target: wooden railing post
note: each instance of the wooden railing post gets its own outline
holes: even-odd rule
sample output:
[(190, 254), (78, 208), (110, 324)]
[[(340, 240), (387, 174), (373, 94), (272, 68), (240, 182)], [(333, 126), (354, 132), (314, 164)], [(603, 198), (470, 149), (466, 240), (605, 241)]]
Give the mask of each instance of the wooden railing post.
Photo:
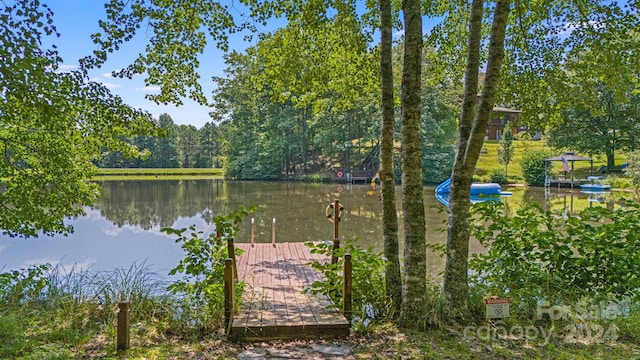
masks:
[(351, 254), (345, 254), (344, 259), (344, 278), (343, 301), (343, 312), (346, 318), (351, 322), (352, 312), (352, 269)]
[(237, 269), (234, 240), (233, 238), (229, 238), (227, 243), (228, 259), (229, 257), (232, 261), (233, 277), (234, 280), (238, 280)]
[(232, 262), (234, 261), (230, 258), (225, 259), (224, 280), (224, 314), (225, 316), (224, 323), (226, 334), (229, 335), (230, 333), (233, 315), (234, 303), (234, 290), (233, 267)]
[(119, 311), (117, 315), (117, 350), (127, 350), (130, 346), (130, 302), (119, 302)]
[(333, 247), (332, 251), (331, 264), (337, 264), (337, 257), (336, 253), (340, 246), (339, 235), (340, 208), (339, 210), (340, 205), (338, 200), (335, 200), (333, 206), (333, 218), (334, 230)]
[(275, 246), (276, 242), (276, 218), (273, 218), (272, 225), (272, 246)]
[(334, 222), (333, 220), (334, 226), (334, 239), (338, 239), (339, 237), (339, 230), (340, 212), (340, 208), (339, 210), (340, 204), (338, 199), (334, 200), (333, 212), (334, 212), (333, 216)]
[(251, 218), (251, 234), (250, 239), (251, 247), (254, 247), (255, 229), (255, 218)]

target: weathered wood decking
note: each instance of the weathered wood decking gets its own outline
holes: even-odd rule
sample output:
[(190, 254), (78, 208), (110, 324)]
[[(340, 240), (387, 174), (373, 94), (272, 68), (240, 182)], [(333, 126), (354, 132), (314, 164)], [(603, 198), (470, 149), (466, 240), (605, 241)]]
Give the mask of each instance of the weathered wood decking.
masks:
[(238, 280), (246, 282), (241, 310), (234, 317), (229, 337), (234, 341), (247, 341), (280, 338), (310, 338), (347, 336), (349, 332), (349, 321), (335, 308), (331, 308), (331, 300), (303, 291), (315, 281), (322, 279), (322, 275), (307, 264), (315, 260), (329, 261), (329, 259), (319, 254), (312, 254), (307, 246), (301, 243), (279, 243), (275, 244), (257, 243), (253, 247), (249, 244), (235, 244), (245, 252), (237, 259)]

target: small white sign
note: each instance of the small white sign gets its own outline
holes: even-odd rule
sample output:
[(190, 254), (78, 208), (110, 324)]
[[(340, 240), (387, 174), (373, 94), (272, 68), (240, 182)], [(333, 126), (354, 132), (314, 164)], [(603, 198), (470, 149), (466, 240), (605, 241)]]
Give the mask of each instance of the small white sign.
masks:
[(509, 317), (510, 303), (509, 298), (489, 298), (484, 300), (485, 304), (485, 308), (486, 318), (490, 319), (495, 318), (504, 318)]

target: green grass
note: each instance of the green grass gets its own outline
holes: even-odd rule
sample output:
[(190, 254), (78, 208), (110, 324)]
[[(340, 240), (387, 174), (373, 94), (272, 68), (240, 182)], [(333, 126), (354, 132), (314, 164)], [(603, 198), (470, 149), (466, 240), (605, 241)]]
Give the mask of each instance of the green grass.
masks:
[[(498, 151), (500, 146), (498, 141), (485, 141), (484, 146), (487, 152), (481, 154), (478, 161), (474, 178), (478, 181), (489, 181), (489, 175), (493, 169), (504, 171), (505, 166), (498, 161)], [(508, 177), (510, 183), (523, 183), (522, 171), (519, 165), (525, 153), (530, 151), (547, 148), (546, 144), (542, 141), (513, 141), (514, 155), (508, 166)]]
[[(520, 164), (525, 153), (536, 150), (549, 148), (544, 141), (517, 141), (513, 141), (514, 155), (508, 166), (508, 175), (509, 183), (524, 183)], [(484, 148), (488, 151), (484, 154), (481, 154), (478, 161), (474, 178), (477, 181), (484, 182), (489, 181), (489, 174), (495, 169), (504, 171), (505, 166), (498, 161), (498, 151), (500, 147), (499, 141), (485, 141)], [(576, 161), (574, 164), (574, 170), (575, 176), (583, 178), (591, 174), (591, 163), (587, 161)], [(606, 157), (602, 155), (592, 156), (594, 173), (601, 166), (606, 165)], [(630, 183), (621, 179), (625, 179), (623, 174), (609, 174), (610, 179), (618, 178), (617, 188), (626, 188), (630, 187)], [(621, 164), (626, 162), (625, 154), (621, 152), (616, 152), (616, 164)], [(554, 162), (552, 165), (557, 172), (560, 172), (562, 168), (561, 162)], [(564, 152), (559, 150), (551, 150), (552, 154), (559, 155)], [(578, 154), (589, 158), (588, 154), (582, 154)]]
[[(85, 270), (64, 271), (59, 268), (47, 276), (51, 289), (24, 297), (18, 302), (9, 303), (2, 296), (7, 287), (0, 288), (0, 358), (23, 359), (169, 359), (232, 359), (246, 349), (247, 345), (230, 343), (221, 339), (222, 330), (214, 327), (205, 328), (192, 326), (187, 322), (179, 323), (181, 315), (176, 312), (175, 301), (159, 295), (164, 289), (161, 280), (143, 263), (111, 272), (92, 273)], [(462, 325), (441, 323), (423, 331), (400, 329), (388, 322), (377, 323), (361, 331), (354, 329), (350, 337), (331, 342), (349, 346), (355, 359), (557, 359), (636, 358), (640, 352), (638, 337), (640, 318), (638, 308), (634, 307), (629, 315), (616, 320), (619, 337), (617, 341), (601, 343), (565, 343), (562, 323), (549, 344), (517, 338), (484, 339), (475, 337), (467, 328), (487, 326), (485, 322), (472, 318)], [(124, 294), (144, 305), (131, 310), (131, 348), (125, 352), (116, 352), (116, 300)], [(265, 343), (252, 346), (286, 349), (309, 346), (305, 341)], [(518, 319), (509, 319), (508, 324), (518, 326)], [(522, 319), (521, 325), (532, 324), (530, 319)], [(190, 327), (192, 332), (184, 331)]]
[(150, 180), (159, 179), (163, 180), (184, 179), (221, 178), (222, 178), (224, 170), (220, 168), (121, 168), (99, 168), (91, 180)]

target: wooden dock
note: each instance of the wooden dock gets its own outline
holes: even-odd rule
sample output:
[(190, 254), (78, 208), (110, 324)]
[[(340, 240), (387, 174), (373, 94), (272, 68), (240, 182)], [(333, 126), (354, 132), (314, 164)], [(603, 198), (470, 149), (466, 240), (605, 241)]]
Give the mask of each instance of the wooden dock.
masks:
[(237, 258), (237, 272), (239, 281), (245, 282), (242, 306), (239, 313), (234, 315), (229, 337), (233, 341), (254, 341), (272, 339), (324, 338), (348, 336), (350, 325), (347, 319), (339, 310), (332, 306), (330, 299), (303, 290), (310, 288), (314, 281), (322, 280), (322, 275), (308, 264), (314, 261), (330, 261), (330, 259), (320, 254), (312, 254), (309, 248), (302, 243), (257, 243), (253, 245), (244, 243), (234, 245), (243, 250), (243, 254)]

